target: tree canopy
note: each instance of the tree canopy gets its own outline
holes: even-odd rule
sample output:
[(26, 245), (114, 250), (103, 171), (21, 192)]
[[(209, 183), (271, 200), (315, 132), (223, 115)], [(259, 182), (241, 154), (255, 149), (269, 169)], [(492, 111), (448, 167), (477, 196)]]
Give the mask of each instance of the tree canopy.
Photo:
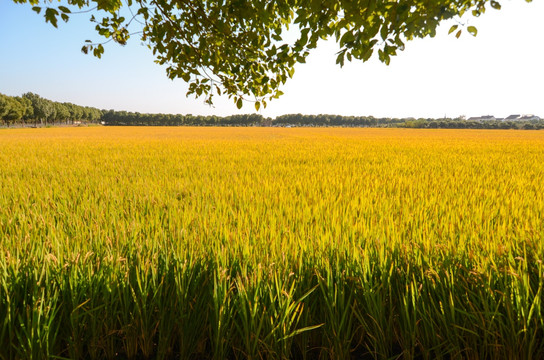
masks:
[[(335, 38), (339, 47), (336, 61), (341, 67), (346, 60), (356, 59), (366, 61), (376, 54), (382, 62), (389, 64), (391, 57), (404, 50), (406, 41), (435, 35), (437, 27), (443, 21), (469, 14), (479, 17), (489, 7), (500, 9), (500, 3), (494, 0), (223, 0), (68, 0), (64, 5), (54, 6), (53, 0), (12, 0), (17, 3), (30, 3), (35, 11), (44, 15), (46, 21), (57, 27), (59, 17), (66, 22), (74, 13), (89, 12), (98, 34), (124, 46), (131, 36), (137, 35), (152, 50), (157, 62), (165, 66), (169, 79), (181, 78), (189, 84), (188, 95), (204, 96), (210, 105), (214, 94), (225, 94), (241, 108), (244, 100), (254, 101), (257, 110), (269, 100), (281, 96), (280, 87), (293, 75), (295, 63), (304, 63), (308, 55), (321, 39)], [(87, 40), (81, 51), (100, 57), (104, 51), (103, 43)], [(449, 31), (459, 38), (463, 27), (460, 23), (451, 27)], [(476, 36), (476, 27), (468, 26), (466, 31)]]

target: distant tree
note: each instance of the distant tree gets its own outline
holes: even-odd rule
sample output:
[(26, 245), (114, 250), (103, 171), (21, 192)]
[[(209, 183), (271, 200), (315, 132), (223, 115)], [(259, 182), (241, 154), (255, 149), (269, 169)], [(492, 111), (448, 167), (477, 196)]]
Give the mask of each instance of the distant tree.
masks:
[(5, 118), (9, 121), (13, 123), (17, 122), (21, 120), (25, 114), (26, 110), (26, 108), (25, 104), (20, 101), (18, 97), (13, 97), (11, 98), (10, 99), (10, 108), (8, 113)]
[(23, 94), (24, 98), (28, 99), (31, 103), (33, 110), (34, 118), (35, 122), (46, 123), (55, 114), (55, 108), (53, 103), (49, 100), (40, 97), (39, 95), (30, 92)]
[(65, 122), (69, 121), (70, 117), (70, 112), (67, 107), (67, 106), (62, 103), (56, 102), (54, 103), (55, 109), (55, 121), (58, 122)]
[(34, 117), (34, 111), (32, 106), (32, 102), (27, 98), (23, 97), (17, 97), (18, 101), (24, 106), (25, 110), (25, 112), (23, 116), (23, 120), (26, 121), (31, 121)]
[(64, 103), (70, 114), (70, 119), (72, 123), (72, 124), (76, 121), (80, 121), (83, 116), (83, 108), (80, 106), (70, 103)]
[(0, 95), (0, 120), (3, 120), (5, 115), (9, 112), (9, 97), (5, 95), (1, 94)]

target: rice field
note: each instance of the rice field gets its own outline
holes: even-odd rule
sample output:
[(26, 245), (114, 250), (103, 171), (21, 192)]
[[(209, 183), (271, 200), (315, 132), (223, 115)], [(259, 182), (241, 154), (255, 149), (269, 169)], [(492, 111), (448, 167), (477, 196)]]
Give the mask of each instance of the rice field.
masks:
[(0, 359), (453, 359), (544, 359), (543, 273), (544, 237), (544, 132), (524, 131), (370, 129), (194, 128), (135, 128), (96, 127), (0, 130)]

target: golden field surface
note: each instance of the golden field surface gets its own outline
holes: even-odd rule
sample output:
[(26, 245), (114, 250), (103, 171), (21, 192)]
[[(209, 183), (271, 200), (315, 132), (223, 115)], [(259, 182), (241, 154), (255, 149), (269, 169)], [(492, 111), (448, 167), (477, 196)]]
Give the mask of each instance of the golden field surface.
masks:
[[(524, 131), (293, 128), (92, 127), (0, 130), (0, 300), (0, 359), (60, 356), (71, 358), (357, 358), (497, 358), (527, 358), (544, 356), (542, 300), (542, 259), (544, 252), (544, 132)], [(200, 310), (201, 318), (188, 320), (183, 308)], [(199, 331), (186, 332), (179, 322), (191, 322)], [(91, 324), (93, 310), (107, 315)], [(165, 306), (157, 293), (174, 302)]]

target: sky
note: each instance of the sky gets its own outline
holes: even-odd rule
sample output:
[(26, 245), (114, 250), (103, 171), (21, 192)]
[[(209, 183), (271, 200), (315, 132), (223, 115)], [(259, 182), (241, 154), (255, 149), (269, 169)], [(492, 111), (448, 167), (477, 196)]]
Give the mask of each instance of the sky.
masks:
[[(281, 89), (285, 94), (260, 111), (263, 116), (272, 117), (292, 113), (313, 114), (370, 115), (378, 117), (444, 117), (493, 115), (497, 117), (505, 117), (511, 114), (534, 114), (544, 118), (544, 26), (541, 19), (544, 14), (544, 1), (501, 0), (501, 11), (490, 9), (479, 18), (465, 16), (460, 22), (478, 27), (478, 35), (474, 38), (466, 32), (459, 39), (447, 34), (452, 22), (443, 24), (435, 38), (417, 39), (406, 43), (406, 50), (393, 58), (389, 67), (374, 58), (367, 62), (354, 61), (341, 68), (335, 64), (337, 45), (334, 41), (323, 41), (309, 57), (306, 64), (297, 64), (293, 78)], [(169, 80), (164, 68), (154, 63), (152, 52), (135, 37), (124, 48), (114, 43), (107, 44), (102, 60), (80, 52), (85, 39), (100, 40), (89, 20), (90, 14), (73, 15), (68, 23), (59, 23), (58, 30), (46, 23), (42, 16), (33, 12), (28, 4), (16, 4), (9, 0), (0, 0), (0, 93), (13, 96), (33, 92), (52, 100), (106, 109), (124, 110), (145, 113), (171, 113), (226, 116), (241, 113), (256, 113), (252, 103), (246, 103), (240, 111), (227, 97), (214, 97), (214, 106), (205, 105), (204, 98), (186, 97), (187, 85), (182, 79)]]

